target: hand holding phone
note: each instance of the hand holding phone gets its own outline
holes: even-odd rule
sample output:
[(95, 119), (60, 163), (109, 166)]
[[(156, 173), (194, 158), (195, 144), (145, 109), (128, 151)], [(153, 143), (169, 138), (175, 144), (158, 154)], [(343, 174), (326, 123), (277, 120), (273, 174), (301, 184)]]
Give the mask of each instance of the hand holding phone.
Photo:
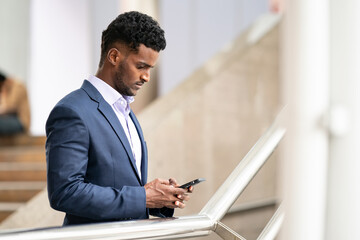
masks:
[(189, 188), (189, 187), (197, 184), (206, 180), (207, 179), (202, 178), (198, 178), (198, 179), (193, 180), (180, 186), (179, 187), (179, 188), (183, 188), (185, 189)]

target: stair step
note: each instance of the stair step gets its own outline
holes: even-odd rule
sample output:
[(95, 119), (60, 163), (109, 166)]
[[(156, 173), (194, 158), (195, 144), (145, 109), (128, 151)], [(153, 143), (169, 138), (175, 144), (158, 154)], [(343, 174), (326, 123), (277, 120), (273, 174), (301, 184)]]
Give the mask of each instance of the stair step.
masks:
[(46, 179), (46, 170), (40, 171), (34, 171), (28, 172), (30, 171), (26, 171), (16, 170), (18, 171), (13, 171), (1, 172), (0, 175), (0, 181), (45, 181)]
[(13, 146), (9, 147), (0, 147), (0, 162), (45, 162), (46, 160), (45, 151), (45, 147), (43, 146)]
[(19, 208), (22, 206), (24, 206), (24, 203), (14, 202), (0, 202), (0, 222), (4, 220), (10, 215), (14, 212)]
[(46, 168), (45, 145), (46, 137), (35, 137), (23, 135), (16, 135), (18, 136), (4, 137), (0, 137), (0, 223), (20, 207), (32, 198), (46, 187)]
[(31, 181), (21, 182), (5, 181), (1, 181), (0, 184), (0, 191), (5, 190), (41, 190), (46, 187), (46, 182), (42, 181)]
[(46, 186), (46, 182), (36, 181), (32, 181), (30, 182), (0, 182), (0, 202), (12, 202), (10, 203), (19, 202), (25, 202), (29, 200), (39, 192), (45, 188)]
[(24, 205), (24, 203), (12, 202), (0, 202), (0, 222), (6, 219), (8, 216), (14, 212), (19, 208)]
[(30, 145), (34, 146), (35, 145), (40, 146), (40, 145), (44, 146), (46, 141), (46, 137), (44, 136), (36, 136), (20, 135), (16, 135), (14, 136), (1, 136), (0, 139), (0, 146), (13, 146), (26, 145)]
[(10, 162), (0, 162), (0, 172), (5, 171), (39, 171), (46, 170), (46, 163), (37, 162), (35, 163), (30, 163), (24, 162), (26, 163)]
[(17, 162), (0, 162), (0, 172), (5, 171), (19, 171), (17, 170), (24, 171), (39, 171), (46, 170), (46, 163), (44, 162), (34, 162), (36, 163), (30, 162), (19, 163)]
[(13, 213), (13, 211), (0, 211), (0, 223)]
[(44, 163), (20, 163), (14, 162), (16, 163), (6, 162), (0, 162), (0, 181), (45, 181), (46, 179), (46, 164)]
[(18, 202), (0, 202), (0, 211), (4, 211), (8, 212), (11, 211), (11, 212), (15, 211), (20, 207), (24, 205), (24, 203)]

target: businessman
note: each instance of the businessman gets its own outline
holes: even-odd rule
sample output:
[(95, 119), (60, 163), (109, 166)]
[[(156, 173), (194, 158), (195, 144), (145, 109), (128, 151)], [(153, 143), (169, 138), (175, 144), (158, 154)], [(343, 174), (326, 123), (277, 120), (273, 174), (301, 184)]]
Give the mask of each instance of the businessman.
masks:
[(98, 72), (83, 82), (81, 88), (69, 94), (57, 103), (51, 112), (46, 124), (46, 148), (48, 187), (48, 195), (51, 206), (55, 209), (66, 213), (64, 225), (136, 219), (145, 219), (152, 215), (160, 217), (172, 217), (175, 208), (184, 208), (192, 188), (186, 190), (178, 187), (176, 180), (172, 178), (168, 180), (156, 179), (147, 184), (147, 148), (141, 128), (129, 104), (134, 101), (134, 97), (144, 84), (150, 81), (150, 69), (154, 67), (157, 61), (160, 51), (165, 49), (166, 43), (163, 31), (157, 22), (147, 15), (137, 12), (128, 12), (119, 15), (107, 28), (102, 34), (101, 53)]

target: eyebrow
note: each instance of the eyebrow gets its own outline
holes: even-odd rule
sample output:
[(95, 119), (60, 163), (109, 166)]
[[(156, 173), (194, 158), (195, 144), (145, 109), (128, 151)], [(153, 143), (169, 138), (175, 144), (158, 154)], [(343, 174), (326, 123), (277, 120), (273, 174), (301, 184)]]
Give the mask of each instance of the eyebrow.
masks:
[(146, 67), (150, 68), (154, 68), (154, 66), (152, 66), (144, 62), (139, 61), (141, 62), (137, 63), (140, 65), (144, 65)]

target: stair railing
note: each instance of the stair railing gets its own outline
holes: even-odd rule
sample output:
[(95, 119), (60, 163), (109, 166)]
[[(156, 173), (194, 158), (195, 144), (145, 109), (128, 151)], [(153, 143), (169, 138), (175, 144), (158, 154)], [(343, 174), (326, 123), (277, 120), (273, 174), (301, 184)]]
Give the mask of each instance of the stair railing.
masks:
[[(209, 235), (212, 231), (218, 234), (222, 239), (229, 240), (246, 240), (246, 239), (222, 223), (220, 221), (273, 152), (286, 132), (276, 121), (257, 142), (248, 153), (241, 161), (200, 212), (199, 214), (172, 218), (157, 218), (153, 219), (81, 225), (75, 226), (55, 227), (35, 229), (13, 230), (9, 230), (0, 232), (0, 240), (62, 240), (69, 239), (73, 240), (96, 239), (117, 240), (124, 239), (175, 239), (193, 237), (197, 237)], [(283, 220), (284, 214), (280, 206), (257, 239), (260, 240), (269, 240), (275, 238)]]

